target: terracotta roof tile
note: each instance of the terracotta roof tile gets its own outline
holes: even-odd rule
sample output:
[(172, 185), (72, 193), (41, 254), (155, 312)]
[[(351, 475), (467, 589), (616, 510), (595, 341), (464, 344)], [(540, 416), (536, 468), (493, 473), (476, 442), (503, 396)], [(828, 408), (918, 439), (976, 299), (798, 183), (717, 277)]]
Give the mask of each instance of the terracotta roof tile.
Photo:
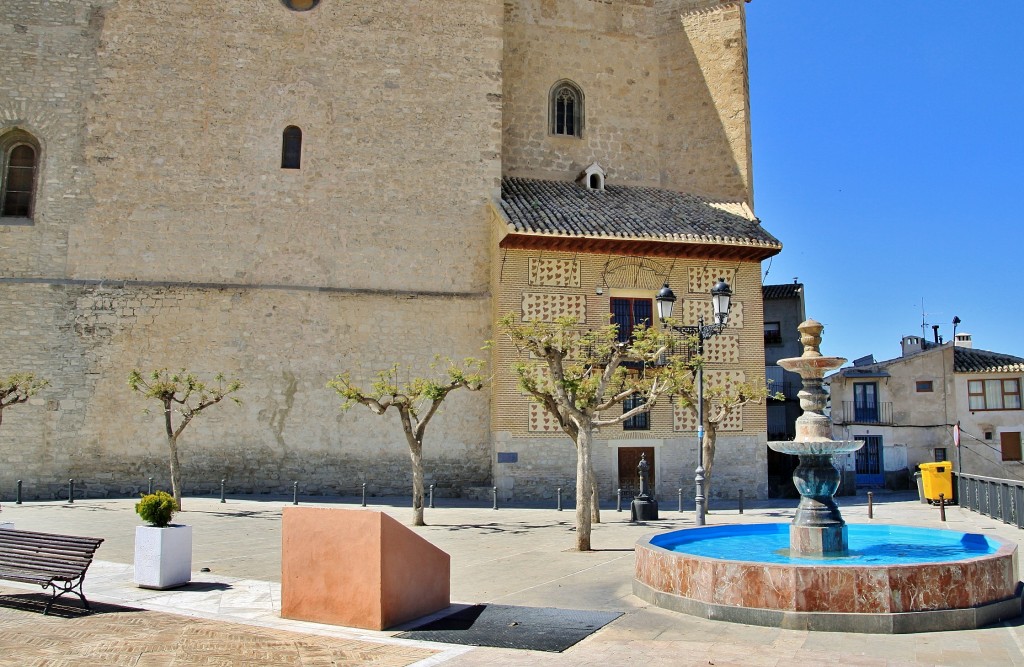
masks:
[(760, 223), (741, 202), (716, 202), (694, 195), (647, 187), (607, 185), (605, 191), (591, 190), (578, 183), (519, 178), (503, 178), (500, 206), (513, 233), (561, 236), (601, 237), (705, 243), (716, 243), (781, 248), (781, 243), (761, 227)]
[(803, 284), (797, 283), (789, 283), (791, 284), (769, 285), (762, 285), (763, 300), (768, 300), (792, 298), (798, 298), (803, 288)]
[(954, 371), (958, 373), (1019, 373), (1024, 372), (1024, 358), (977, 349), (956, 347), (954, 351)]

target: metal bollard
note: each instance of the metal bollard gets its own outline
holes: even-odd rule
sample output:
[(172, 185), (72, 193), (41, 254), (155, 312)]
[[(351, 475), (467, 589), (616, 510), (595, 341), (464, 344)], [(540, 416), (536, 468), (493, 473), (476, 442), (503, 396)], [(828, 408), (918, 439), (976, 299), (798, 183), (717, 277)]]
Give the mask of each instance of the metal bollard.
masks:
[(873, 492), (869, 491), (868, 490), (867, 495), (868, 518), (871, 519), (873, 518)]
[(740, 489), (738, 492), (738, 513), (742, 515), (744, 512), (744, 490)]
[(297, 497), (298, 482), (294, 480), (293, 485), (293, 505), (298, 505), (298, 495)]
[(498, 508), (497, 489), (496, 487), (492, 487), (493, 505), (493, 509), (495, 510), (499, 509)]
[(562, 504), (562, 487), (557, 487), (557, 511), (563, 511)]
[(622, 509), (621, 505), (622, 497), (622, 489), (618, 487), (617, 492), (617, 502), (616, 511), (621, 513)]
[(152, 496), (154, 489), (153, 484), (154, 478), (149, 476), (148, 481), (148, 494)]
[(22, 480), (17, 480), (16, 499), (16, 504), (22, 504)]
[(681, 514), (683, 511), (683, 489), (679, 487), (678, 492), (678, 510)]
[(434, 491), (435, 485), (430, 483), (429, 490), (429, 509), (435, 509), (434, 500)]
[(362, 507), (366, 507), (366, 484), (364, 481), (362, 484)]
[(945, 504), (945, 498), (943, 493), (939, 493), (939, 499), (940, 521), (944, 522), (946, 521)]
[(69, 480), (69, 498), (68, 503), (73, 503), (74, 499), (74, 482), (73, 478)]
[(226, 479), (221, 479), (220, 499), (220, 503), (226, 503), (225, 496), (225, 487)]

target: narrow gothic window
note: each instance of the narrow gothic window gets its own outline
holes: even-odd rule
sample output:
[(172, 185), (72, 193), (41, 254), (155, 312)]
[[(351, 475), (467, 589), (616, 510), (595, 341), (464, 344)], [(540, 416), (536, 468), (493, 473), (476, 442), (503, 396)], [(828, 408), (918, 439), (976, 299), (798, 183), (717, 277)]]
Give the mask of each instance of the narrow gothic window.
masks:
[(0, 175), (0, 218), (18, 218), (31, 219), (33, 214), (39, 155), (38, 145), (30, 135), (21, 131), (15, 131), (0, 140), (0, 148), (3, 166)]
[(289, 126), (284, 131), (283, 135), (282, 158), (281, 168), (286, 169), (299, 169), (301, 161), (302, 133), (301, 129), (295, 126)]
[(583, 121), (583, 94), (579, 87), (568, 81), (560, 81), (552, 87), (549, 108), (550, 132), (555, 135), (578, 137), (582, 137)]

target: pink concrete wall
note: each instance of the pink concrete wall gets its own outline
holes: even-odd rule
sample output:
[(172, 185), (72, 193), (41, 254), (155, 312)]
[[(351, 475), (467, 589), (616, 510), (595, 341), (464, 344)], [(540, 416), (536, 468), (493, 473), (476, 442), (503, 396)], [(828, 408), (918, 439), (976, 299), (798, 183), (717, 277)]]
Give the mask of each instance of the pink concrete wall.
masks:
[(358, 509), (286, 507), (283, 514), (282, 541), (282, 617), (338, 625), (380, 630), (444, 609), (450, 605), (450, 556), (382, 512)]

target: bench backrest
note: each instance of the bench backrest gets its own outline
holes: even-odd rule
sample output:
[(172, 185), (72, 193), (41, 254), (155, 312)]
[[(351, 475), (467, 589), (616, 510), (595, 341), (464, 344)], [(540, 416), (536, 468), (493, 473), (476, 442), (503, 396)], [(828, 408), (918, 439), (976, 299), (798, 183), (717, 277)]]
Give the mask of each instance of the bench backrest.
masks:
[(47, 571), (60, 576), (75, 577), (83, 574), (91, 562), (95, 552), (102, 542), (103, 538), (82, 537), (8, 529), (0, 529), (0, 567), (23, 568)]

